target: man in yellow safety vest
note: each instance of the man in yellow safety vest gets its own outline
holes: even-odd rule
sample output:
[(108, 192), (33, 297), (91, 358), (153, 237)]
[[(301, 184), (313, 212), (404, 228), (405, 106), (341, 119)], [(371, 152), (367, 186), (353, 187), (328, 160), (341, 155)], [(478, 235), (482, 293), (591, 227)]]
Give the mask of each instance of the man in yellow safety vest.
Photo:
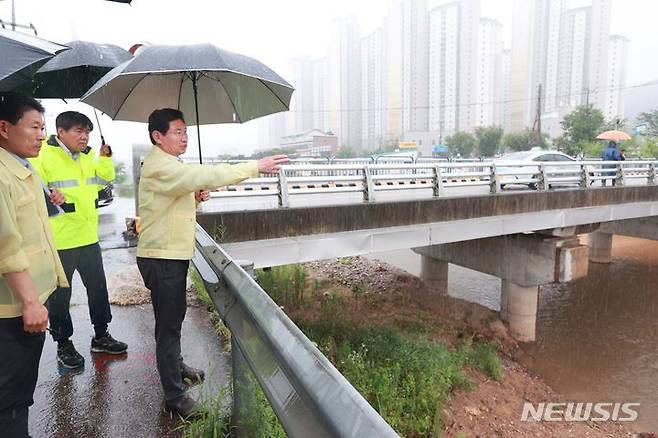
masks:
[[(58, 115), (56, 119), (57, 135), (50, 136), (43, 146), (38, 158), (30, 161), (50, 190), (63, 194), (62, 202), (56, 207), (59, 211), (50, 217), (55, 243), (69, 283), (76, 269), (86, 287), (90, 315), (95, 334), (91, 341), (91, 351), (115, 354), (121, 354), (127, 352), (127, 345), (114, 339), (108, 332), (108, 325), (112, 318), (98, 234), (98, 191), (116, 177), (109, 146), (104, 144), (100, 150), (100, 157), (96, 159), (93, 151), (88, 145), (90, 133), (94, 126), (87, 116), (78, 112), (68, 111)], [(48, 302), (52, 338), (58, 343), (57, 354), (58, 363), (65, 368), (76, 369), (84, 366), (84, 358), (76, 350), (70, 339), (74, 331), (69, 310), (71, 295), (71, 287), (59, 287), (53, 294)]]

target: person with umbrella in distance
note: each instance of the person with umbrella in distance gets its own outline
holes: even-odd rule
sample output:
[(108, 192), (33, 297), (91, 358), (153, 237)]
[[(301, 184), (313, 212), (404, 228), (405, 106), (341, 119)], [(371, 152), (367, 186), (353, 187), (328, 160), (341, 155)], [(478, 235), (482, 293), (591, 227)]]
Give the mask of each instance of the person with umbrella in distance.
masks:
[[(103, 144), (100, 149), (100, 158), (96, 158), (93, 150), (88, 146), (90, 132), (94, 129), (91, 120), (84, 114), (67, 110), (56, 117), (57, 134), (50, 136), (43, 146), (38, 158), (31, 159), (31, 163), (47, 186), (61, 194), (58, 204), (63, 212), (50, 218), (56, 246), (69, 283), (77, 270), (86, 289), (91, 320), (94, 327), (94, 335), (91, 341), (91, 351), (95, 353), (124, 354), (127, 350), (127, 344), (114, 339), (107, 330), (112, 318), (98, 234), (98, 192), (116, 177), (109, 145)], [(70, 369), (78, 369), (84, 366), (84, 357), (78, 352), (70, 339), (73, 333), (73, 326), (70, 313), (71, 287), (59, 287), (48, 302), (52, 338), (57, 342), (57, 361), (60, 366)]]
[[(601, 155), (602, 161), (623, 161), (622, 155), (617, 148), (617, 143), (614, 141), (609, 141), (607, 147), (603, 150)], [(612, 186), (615, 186), (616, 182), (614, 178), (616, 172), (613, 170), (617, 167), (613, 164), (604, 164), (602, 167), (606, 169), (612, 169), (605, 172), (606, 177), (613, 176), (612, 182)], [(602, 179), (602, 184), (605, 188), (607, 181), (607, 179)]]
[(137, 250), (137, 264), (146, 286), (150, 290), (155, 318), (155, 332), (157, 365), (165, 396), (165, 410), (186, 417), (198, 414), (195, 401), (186, 394), (186, 382), (195, 383), (204, 379), (204, 372), (193, 368), (184, 363), (181, 354), (181, 327), (186, 311), (186, 281), (190, 259), (194, 256), (195, 245), (196, 203), (208, 199), (209, 194), (207, 190), (237, 183), (251, 177), (256, 177), (261, 173), (273, 173), (279, 171), (279, 166), (289, 161), (286, 155), (277, 155), (235, 165), (220, 164), (216, 165), (184, 164), (178, 157), (186, 151), (188, 143), (187, 128), (182, 111), (166, 108), (153, 111), (148, 118), (148, 129), (153, 148), (144, 159), (139, 186), (139, 212), (142, 227)]
[(48, 312), (44, 304), (56, 287), (67, 286), (67, 280), (56, 250), (49, 223), (44, 196), (51, 196), (27, 160), (38, 155), (44, 135), (43, 107), (34, 99), (13, 93), (0, 93), (0, 351), (4, 357), (0, 361), (0, 434), (4, 437), (18, 437), (23, 438), (28, 436), (28, 407), (33, 404), (33, 396), (37, 380), (38, 370), (48, 322)]

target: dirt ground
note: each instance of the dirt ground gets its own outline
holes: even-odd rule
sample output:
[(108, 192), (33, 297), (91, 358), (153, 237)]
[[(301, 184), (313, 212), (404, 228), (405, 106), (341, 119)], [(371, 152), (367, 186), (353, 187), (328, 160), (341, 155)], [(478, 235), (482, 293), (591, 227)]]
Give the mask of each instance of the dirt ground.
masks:
[[(500, 321), (497, 313), (479, 305), (447, 296), (433, 295), (421, 280), (410, 274), (384, 263), (359, 257), (344, 259), (305, 264), (313, 277), (349, 298), (360, 320), (354, 323), (383, 324), (394, 323), (403, 329), (413, 330), (419, 326), (432, 338), (455, 346), (467, 337), (492, 341), (499, 345), (503, 377), (502, 382), (495, 381), (472, 369), (467, 370), (467, 374), (475, 384), (474, 389), (455, 391), (443, 410), (444, 437), (637, 437), (648, 438), (656, 435), (635, 433), (622, 422), (549, 422), (521, 421), (523, 402), (568, 402), (529, 370), (513, 359), (524, 347), (509, 336), (506, 326)], [(310, 317), (309, 312), (315, 311), (307, 308), (303, 317)]]

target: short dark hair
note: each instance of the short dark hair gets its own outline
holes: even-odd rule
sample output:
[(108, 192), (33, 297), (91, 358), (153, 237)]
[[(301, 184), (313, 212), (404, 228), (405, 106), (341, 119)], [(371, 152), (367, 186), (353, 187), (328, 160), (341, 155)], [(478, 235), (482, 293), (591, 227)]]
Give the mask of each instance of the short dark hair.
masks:
[(45, 113), (45, 109), (38, 101), (31, 97), (12, 92), (2, 92), (0, 95), (0, 120), (5, 120), (15, 126), (25, 113), (30, 110), (35, 110), (42, 114)]
[(57, 129), (63, 128), (66, 132), (75, 127), (79, 127), (88, 128), (91, 132), (94, 127), (90, 119), (85, 115), (79, 112), (73, 111), (66, 111), (59, 114), (56, 118), (55, 124)]
[(154, 146), (156, 143), (153, 137), (153, 132), (158, 131), (164, 135), (168, 131), (170, 122), (177, 120), (185, 121), (182, 112), (176, 109), (168, 108), (154, 110), (149, 116), (148, 121), (148, 129), (150, 140)]

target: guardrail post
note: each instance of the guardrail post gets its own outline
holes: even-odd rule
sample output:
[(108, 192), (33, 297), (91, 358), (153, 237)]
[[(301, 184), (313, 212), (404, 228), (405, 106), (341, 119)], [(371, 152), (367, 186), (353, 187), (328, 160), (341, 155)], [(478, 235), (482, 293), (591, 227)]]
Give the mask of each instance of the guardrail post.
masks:
[(433, 197), (439, 197), (443, 195), (443, 189), (442, 172), (440, 166), (437, 165), (433, 167)]
[(284, 169), (280, 168), (278, 172), (277, 185), (278, 183), (278, 203), (279, 207), (284, 208), (289, 208), (289, 198), (287, 178)]
[(585, 164), (581, 164), (580, 187), (586, 189), (590, 187), (591, 183), (591, 181), (589, 173), (586, 165)]
[(363, 169), (364, 176), (363, 185), (364, 183), (363, 192), (363, 196), (364, 202), (375, 202), (375, 189), (374, 182), (371, 175), (369, 166), (365, 165)]
[(648, 185), (655, 185), (656, 183), (656, 163), (652, 161), (649, 165), (648, 181), (647, 182)]
[(500, 183), (497, 172), (496, 167), (496, 165), (492, 163), (490, 166), (490, 192), (493, 193), (499, 193), (501, 190)]
[(615, 185), (618, 186), (624, 186), (624, 171), (622, 166), (622, 162), (621, 161), (616, 164), (616, 166)]
[(537, 185), (538, 190), (543, 191), (545, 191), (549, 189), (548, 179), (547, 177), (546, 168), (544, 164), (540, 164), (539, 167), (539, 171)]

